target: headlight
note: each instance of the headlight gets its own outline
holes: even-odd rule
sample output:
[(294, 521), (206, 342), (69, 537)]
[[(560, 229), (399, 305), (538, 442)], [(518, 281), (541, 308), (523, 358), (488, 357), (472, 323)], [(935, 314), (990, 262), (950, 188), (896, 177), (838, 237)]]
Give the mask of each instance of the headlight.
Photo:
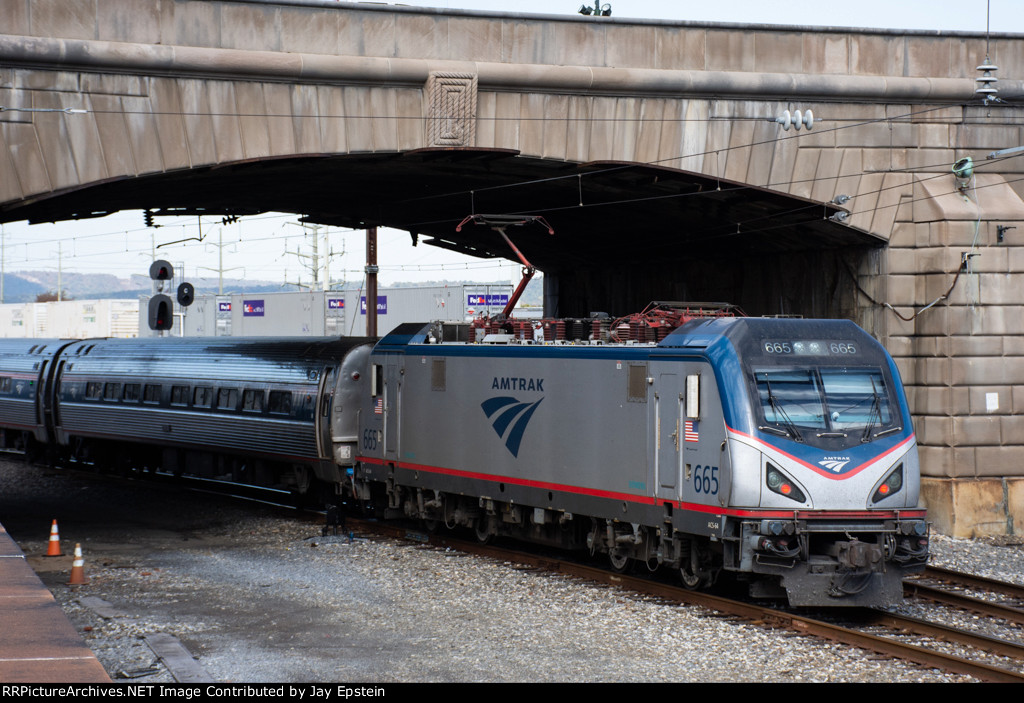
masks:
[(773, 492), (801, 503), (806, 502), (806, 498), (796, 484), (778, 469), (768, 462), (766, 465), (766, 483), (768, 488)]
[(883, 481), (878, 487), (872, 497), (872, 503), (876, 503), (895, 494), (901, 489), (903, 481), (903, 465), (901, 462)]

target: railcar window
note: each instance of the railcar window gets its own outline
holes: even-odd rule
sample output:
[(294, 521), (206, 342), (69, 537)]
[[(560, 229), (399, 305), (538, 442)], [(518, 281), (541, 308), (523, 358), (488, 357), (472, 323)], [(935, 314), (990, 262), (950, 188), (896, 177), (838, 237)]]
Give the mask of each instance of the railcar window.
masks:
[(371, 387), (371, 397), (375, 398), (383, 393), (384, 387), (383, 366), (378, 364), (372, 364)]
[(878, 369), (822, 368), (817, 369), (781, 370), (755, 370), (760, 405), (767, 422), (840, 432), (872, 426), (885, 426), (894, 420), (883, 373)]
[(243, 394), (243, 400), (242, 407), (243, 411), (262, 412), (264, 407), (264, 390), (246, 389)]
[(12, 387), (12, 379), (9, 377), (0, 378), (0, 392), (9, 393)]
[(172, 386), (171, 393), (171, 405), (187, 405), (189, 396), (189, 386)]
[(892, 422), (892, 415), (885, 383), (880, 371), (839, 369), (831, 370), (821, 369), (821, 376), (833, 428), (839, 430), (864, 427), (873, 424), (883, 426)]
[(270, 413), (285, 414), (289, 414), (291, 409), (292, 395), (290, 391), (270, 391), (269, 398), (268, 410)]
[(127, 383), (124, 385), (123, 396), (123, 400), (128, 401), (138, 401), (141, 394), (141, 384), (135, 383)]
[(217, 406), (219, 409), (236, 410), (238, 403), (238, 391), (235, 389), (220, 388), (218, 392), (217, 402)]
[(146, 403), (159, 403), (161, 398), (161, 385), (157, 384), (145, 384), (143, 400)]
[(791, 424), (818, 429), (825, 429), (825, 410), (822, 403), (820, 386), (817, 374), (812, 370), (796, 370), (756, 371), (756, 377), (760, 402), (766, 421), (770, 423), (787, 425)]
[(88, 382), (86, 386), (86, 398), (95, 400), (101, 398), (103, 394), (103, 384), (99, 382)]
[(214, 391), (212, 387), (196, 387), (193, 392), (193, 406), (196, 407), (208, 408), (212, 406), (214, 399)]
[(116, 382), (107, 382), (104, 387), (104, 392), (103, 396), (105, 400), (117, 401), (121, 395), (121, 384)]

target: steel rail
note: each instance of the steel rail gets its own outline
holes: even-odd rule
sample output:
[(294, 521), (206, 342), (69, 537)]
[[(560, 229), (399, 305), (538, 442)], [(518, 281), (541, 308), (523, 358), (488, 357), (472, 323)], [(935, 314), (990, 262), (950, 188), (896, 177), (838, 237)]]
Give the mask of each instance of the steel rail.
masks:
[(917, 618), (878, 611), (874, 611), (872, 618), (872, 624), (914, 633), (954, 643), (967, 644), (978, 649), (1002, 656), (1014, 658), (1024, 662), (1024, 645), (993, 637), (982, 635)]
[(989, 591), (1019, 599), (1024, 600), (1024, 586), (1020, 585), (956, 571), (937, 566), (929, 565), (920, 576), (921, 577), (944, 581), (969, 588)]
[(904, 581), (904, 595), (928, 600), (975, 612), (986, 616), (999, 618), (1019, 624), (1024, 624), (1024, 610), (1014, 607), (978, 598), (957, 593), (946, 589), (930, 586), (914, 581)]

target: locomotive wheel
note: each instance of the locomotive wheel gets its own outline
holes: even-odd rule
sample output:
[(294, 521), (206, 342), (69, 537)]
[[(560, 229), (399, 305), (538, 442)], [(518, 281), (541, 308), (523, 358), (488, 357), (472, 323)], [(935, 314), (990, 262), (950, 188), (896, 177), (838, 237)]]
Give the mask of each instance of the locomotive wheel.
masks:
[(680, 567), (679, 571), (684, 587), (690, 590), (698, 590), (708, 585), (709, 581), (706, 575), (699, 573), (694, 574), (686, 567)]
[(474, 523), (474, 532), (477, 542), (481, 544), (488, 544), (493, 536), (489, 529), (489, 520), (486, 518), (478, 518)]
[(681, 580), (685, 588), (692, 590), (698, 590), (711, 585), (713, 581), (713, 572), (708, 569), (709, 563), (701, 548), (695, 540), (689, 540), (686, 546), (686, 552), (680, 562), (679, 569)]
[(612, 570), (616, 573), (627, 573), (632, 568), (632, 561), (628, 556), (620, 555), (613, 551), (608, 553), (609, 564)]
[(707, 570), (701, 568), (699, 552), (695, 544), (693, 545), (689, 559), (685, 559), (679, 568), (681, 579), (685, 588), (692, 590), (698, 590), (711, 585), (712, 581), (712, 574)]
[(431, 534), (436, 534), (440, 531), (441, 524), (440, 520), (434, 519), (424, 519), (423, 522), (426, 530)]

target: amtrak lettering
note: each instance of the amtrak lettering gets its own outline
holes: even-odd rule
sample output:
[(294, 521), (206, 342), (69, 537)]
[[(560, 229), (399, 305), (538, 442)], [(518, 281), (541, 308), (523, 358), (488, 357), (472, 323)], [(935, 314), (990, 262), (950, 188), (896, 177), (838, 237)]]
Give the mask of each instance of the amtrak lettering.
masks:
[(819, 461), (818, 464), (837, 473), (842, 473), (844, 468), (850, 461), (850, 456), (826, 456), (823, 460)]
[(540, 378), (504, 377), (494, 377), (491, 389), (496, 390), (519, 391), (531, 391), (544, 392), (543, 385), (544, 379)]

